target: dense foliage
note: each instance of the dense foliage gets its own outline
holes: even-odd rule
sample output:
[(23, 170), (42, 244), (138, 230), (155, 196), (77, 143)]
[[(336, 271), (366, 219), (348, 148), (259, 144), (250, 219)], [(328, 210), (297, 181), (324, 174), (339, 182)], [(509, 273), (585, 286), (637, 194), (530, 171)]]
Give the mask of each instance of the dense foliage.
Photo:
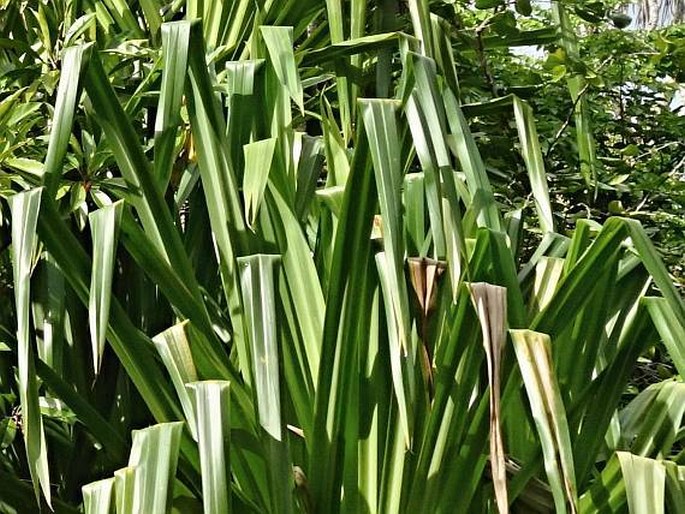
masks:
[[(510, 6), (502, 2), (316, 0), (209, 2), (0, 0), (0, 512), (164, 513), (285, 512), (326, 513), (501, 512), (683, 512), (685, 497), (684, 413), (685, 305), (678, 291), (683, 271), (683, 119), (673, 99), (685, 72), (682, 27), (649, 32), (621, 31), (627, 22), (601, 2), (556, 2), (548, 12), (521, 0)], [(658, 365), (646, 380), (634, 379), (648, 358)]]

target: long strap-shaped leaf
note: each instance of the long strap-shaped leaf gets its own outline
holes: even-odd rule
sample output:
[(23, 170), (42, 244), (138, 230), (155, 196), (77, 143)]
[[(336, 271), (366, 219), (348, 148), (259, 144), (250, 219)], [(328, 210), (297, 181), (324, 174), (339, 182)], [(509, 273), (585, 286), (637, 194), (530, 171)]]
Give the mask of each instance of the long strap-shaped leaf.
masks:
[(274, 286), (275, 265), (279, 262), (279, 256), (259, 254), (237, 259), (240, 269), (241, 287), (246, 314), (250, 345), (255, 396), (257, 402), (260, 424), (265, 432), (263, 437), (268, 463), (269, 483), (271, 491), (271, 504), (273, 511), (287, 513), (292, 512), (292, 467), (288, 453), (286, 441), (283, 436), (283, 423), (281, 413), (279, 358), (276, 318), (276, 296)]
[(474, 200), (480, 196), (482, 200), (482, 205), (478, 207), (478, 225), (488, 227), (494, 230), (501, 230), (501, 222), (499, 212), (495, 203), (491, 186), (481, 157), (470, 129), (454, 92), (448, 89), (443, 89), (443, 98), (447, 120), (454, 142), (456, 155), (465, 174), (467, 183)]
[(39, 279), (31, 298), (38, 357), (61, 375), (63, 368), (65, 297), (65, 285), (64, 276), (49, 253), (45, 252), (39, 263)]
[(197, 426), (198, 441), (202, 474), (203, 502), (205, 514), (229, 514), (231, 510), (230, 485), (230, 446), (229, 442), (230, 432), (230, 383), (226, 381), (201, 381), (187, 384), (186, 388), (192, 401), (192, 406), (194, 413), (193, 423)]
[(293, 211), (276, 187), (268, 184), (266, 194), (266, 198), (276, 241), (281, 252), (282, 268), (293, 303), (295, 317), (297, 318), (298, 330), (302, 332), (303, 353), (306, 358), (306, 366), (309, 370), (309, 378), (315, 387), (319, 369), (324, 311), (325, 306), (323, 294), (309, 246)]
[(295, 60), (293, 48), (293, 32), (291, 27), (261, 26), (260, 31), (270, 56), (270, 60), (272, 64), (280, 82), (286, 87), (290, 96), (303, 114), (304, 110), (303, 90)]
[[(543, 233), (554, 232), (554, 223), (549, 196), (548, 187), (543, 158), (540, 148), (538, 134), (532, 109), (528, 103), (515, 95), (511, 94), (506, 96), (483, 102), (463, 106), (463, 110), (467, 115), (472, 116), (482, 113), (484, 114), (501, 111), (508, 112), (512, 107), (515, 120), (521, 148), (520, 149), (528, 174), (539, 222)], [(448, 109), (451, 113), (455, 106), (454, 97), (447, 100)]]
[(111, 514), (113, 505), (114, 490), (115, 478), (109, 478), (88, 484), (82, 487), (85, 514)]
[(685, 466), (679, 465), (670, 461), (664, 461), (663, 463), (666, 469), (666, 496), (667, 506), (671, 509), (667, 512), (672, 512), (675, 514), (683, 514), (685, 511)]
[(513, 101), (514, 113), (521, 146), (521, 152), (528, 170), (531, 186), (540, 225), (543, 232), (554, 232), (554, 224), (545, 171), (532, 109), (528, 103), (514, 96)]
[[(115, 351), (156, 419), (161, 420), (172, 419), (177, 416), (174, 401), (159, 374), (159, 369), (150, 358), (147, 338), (135, 328), (118, 302), (114, 299), (111, 306), (109, 333), (110, 341)], [(48, 195), (43, 195), (41, 208), (43, 213), (38, 220), (38, 231), (43, 241), (81, 301), (87, 305), (89, 280), (86, 271), (91, 268), (91, 261), (61, 218), (54, 203)], [(59, 174), (62, 161), (67, 149), (69, 139), (52, 130), (50, 142), (55, 141), (54, 160), (46, 162), (46, 180), (49, 174)], [(66, 92), (71, 88), (78, 89), (79, 74), (69, 73), (62, 76)], [(74, 118), (66, 116), (66, 109), (64, 117), (60, 117), (59, 131), (71, 131), (70, 121)], [(80, 59), (86, 60), (86, 46), (80, 54)], [(105, 101), (111, 102), (111, 94)], [(79, 62), (78, 69), (85, 65)]]
[(672, 360), (681, 377), (685, 376), (685, 343), (685, 325), (666, 299), (662, 298), (645, 298), (643, 301), (647, 308), (654, 324), (662, 338)]
[(683, 415), (685, 414), (685, 383), (677, 381), (665, 381), (651, 386), (637, 396), (620, 414), (622, 437), (632, 453), (642, 456), (663, 458), (671, 453), (672, 447), (682, 426)]
[(137, 469), (138, 476), (135, 484), (134, 503), (139, 506), (138, 512), (143, 512), (151, 514), (165, 514), (173, 493), (173, 481), (175, 476), (183, 427), (183, 422), (173, 422), (154, 425), (146, 429), (133, 431), (133, 442), (129, 459), (129, 466)]
[(117, 514), (135, 514), (140, 511), (140, 506), (136, 501), (141, 502), (141, 497), (136, 492), (136, 485), (139, 480), (140, 469), (136, 467), (128, 466), (114, 472), (115, 488), (115, 496), (116, 510)]
[(243, 190), (245, 201), (245, 217), (250, 228), (253, 228), (261, 205), (272, 164), (276, 142), (275, 138), (266, 139), (243, 145), (245, 168), (245, 172), (243, 176)]
[(193, 406), (190, 395), (186, 389), (186, 384), (197, 381), (198, 377), (190, 348), (190, 343), (188, 338), (189, 322), (185, 321), (175, 325), (154, 337), (153, 341), (169, 374), (183, 409), (191, 435), (197, 441), (197, 434)]
[(557, 513), (577, 513), (577, 494), (576, 490), (573, 457), (567, 420), (559, 389), (553, 369), (553, 365), (550, 353), (550, 338), (546, 334), (525, 330), (511, 330), (511, 335), (526, 390), (542, 447), (546, 471), (555, 502)]
[(87, 60), (91, 45), (80, 45), (66, 49), (62, 58), (62, 66), (60, 74), (60, 81), (57, 93), (53, 120), (50, 135), (47, 154), (44, 166), (44, 181), (46, 188), (46, 195), (53, 198), (57, 192), (61, 175), (63, 161), (66, 154), (68, 143), (71, 133), (74, 114), (80, 90), (80, 80), (83, 64)]
[(238, 284), (238, 276), (235, 259), (237, 255), (248, 252), (248, 245), (236, 178), (231, 166), (226, 139), (226, 124), (211, 84), (204, 57), (205, 51), (201, 33), (201, 27), (194, 23), (190, 31), (189, 83), (186, 90), (192, 132), (196, 143), (198, 160), (212, 231), (219, 268), (233, 328), (233, 337), (238, 350), (240, 365), (245, 377), (249, 379), (249, 352), (245, 342), (242, 321), (243, 312)]
[(433, 42), (430, 19), (429, 3), (419, 0), (408, 0), (408, 4), (415, 35), (421, 41), (422, 53), (429, 57), (433, 57)]
[(28, 464), (37, 500), (40, 504), (39, 487), (42, 491), (49, 505), (51, 496), (46, 442), (42, 419), (39, 408), (38, 387), (36, 378), (33, 351), (29, 330), (30, 314), (29, 309), (30, 287), (34, 253), (37, 242), (36, 230), (43, 188), (39, 188), (14, 195), (9, 202), (12, 215), (12, 252), (17, 322), (18, 360), (18, 377), (24, 439)]
[[(155, 418), (159, 420), (177, 419), (180, 409), (176, 409), (173, 394), (163, 379), (159, 368), (153, 361), (149, 339), (136, 329), (117, 300), (113, 297), (110, 308), (110, 321), (107, 336), (112, 346)], [(91, 269), (91, 261), (79, 243), (61, 219), (56, 207), (51, 200), (44, 198), (42, 202), (42, 213), (38, 221), (38, 229), (41, 239), (54, 257), (72, 287), (84, 305), (88, 303), (88, 279), (87, 270)]]
[[(146, 156), (130, 120), (117, 99), (97, 53), (92, 53), (85, 73), (84, 84), (87, 92), (95, 108), (98, 120), (104, 131), (121, 173), (129, 186), (130, 192), (126, 199), (135, 208), (144, 229), (153, 244), (190, 286), (194, 283), (194, 276), (177, 230), (163, 196), (159, 182), (152, 173), (152, 167)], [(199, 289), (195, 288), (194, 294), (199, 297)]]
[(490, 413), (490, 459), (496, 500), (499, 513), (504, 514), (508, 513), (508, 507), (504, 445), (502, 441), (500, 396), (501, 366), (502, 356), (506, 339), (506, 322), (507, 318), (506, 301), (506, 288), (485, 283), (475, 283), (470, 285), (471, 295), (480, 321), (487, 360), (489, 387)]
[(112, 289), (112, 280), (117, 248), (119, 226), (123, 207), (123, 200), (113, 204), (105, 206), (89, 215), (93, 246), (93, 265), (91, 273), (91, 281), (89, 293), (89, 323), (93, 365), (93, 369), (96, 374), (99, 372), (104, 348), (110, 308)]
[[(39, 230), (48, 247), (54, 249), (56, 260), (82, 301), (87, 301), (88, 289), (84, 270), (91, 268), (89, 260), (71, 234), (67, 231), (49, 198), (44, 199), (44, 208), (52, 212), (47, 216), (40, 216)], [(148, 366), (147, 373), (138, 371), (146, 368), (146, 360), (141, 354), (130, 360), (127, 346), (140, 337), (116, 301), (113, 301), (111, 317), (116, 318), (114, 333), (113, 346), (135, 383), (139, 386), (144, 398), (159, 421), (169, 419), (169, 409), (162, 406), (165, 395), (145, 394), (164, 389), (162, 383), (155, 383), (153, 370)], [(161, 223), (170, 235), (172, 243), (159, 251), (159, 256), (167, 261), (166, 252), (171, 248), (178, 249), (164, 271), (172, 269), (179, 275), (173, 277), (174, 281), (184, 285), (179, 290), (193, 298), (195, 317), (188, 309), (182, 309), (184, 314), (194, 319), (199, 327), (210, 326), (195, 279), (170, 218), (163, 215), (169, 212), (149, 176), (143, 173), (143, 178), (147, 186), (148, 198), (156, 199)], [(105, 98), (95, 102), (101, 107), (105, 125), (112, 124), (110, 134), (132, 134), (132, 128), (126, 124), (126, 120), (113, 96), (106, 79), (102, 82), (101, 67), (90, 75), (90, 93), (104, 93)], [(49, 154), (54, 157), (46, 160), (46, 178), (58, 185), (61, 164), (67, 149), (69, 137), (63, 137), (63, 132), (70, 133), (72, 120), (65, 103), (63, 114), (55, 118), (49, 144), (55, 148)], [(78, 50), (69, 50), (73, 55), (74, 63), (61, 75), (60, 89), (64, 83), (64, 91), (77, 90), (81, 77), (74, 71), (83, 69), (91, 56), (87, 45)], [(135, 163), (146, 171), (145, 159), (138, 141), (134, 141), (127, 149), (114, 144), (114, 150), (118, 151), (117, 157), (124, 163), (122, 169), (130, 173)], [(154, 243), (154, 234), (147, 233), (149, 239), (137, 238), (133, 254), (146, 255), (143, 248)], [(168, 38), (180, 44), (184, 43), (181, 30), (177, 37)], [(217, 362), (216, 347), (208, 353), (214, 353), (212, 359)], [(65, 66), (70, 62), (65, 56)], [(122, 333), (129, 333), (123, 338)]]
[(348, 408), (349, 381), (358, 379), (355, 337), (369, 314), (360, 298), (353, 292), (366, 290), (368, 262), (370, 255), (370, 235), (376, 203), (375, 181), (370, 170), (371, 159), (366, 138), (360, 137), (357, 142), (349, 178), (346, 186), (332, 260), (330, 281), (327, 297), (323, 339), (317, 389), (313, 441), (310, 462), (310, 478), (317, 508), (324, 512), (333, 512), (333, 506), (339, 503), (341, 476), (335, 471), (342, 462), (344, 418), (343, 414)]
[[(339, 73), (336, 77), (336, 81), (338, 100), (343, 137), (347, 144), (351, 136), (354, 113), (354, 109), (351, 100), (348, 77)], [(341, 0), (326, 0), (327, 14), (327, 19), (329, 26), (331, 43), (334, 44), (342, 43), (345, 38), (344, 31), (344, 18)]]
[(167, 23), (162, 26), (162, 48), (164, 64), (157, 116), (155, 122), (155, 157), (154, 162), (155, 174), (160, 186), (161, 192), (166, 190), (176, 156), (174, 151), (177, 130), (181, 120), (180, 114), (187, 73), (188, 46), (182, 43), (188, 40), (190, 28), (189, 24), (179, 23)]
[(398, 399), (400, 417), (404, 431), (405, 443), (409, 447), (413, 417), (410, 413), (415, 392), (414, 375), (416, 352), (410, 333), (409, 305), (404, 274), (404, 256), (405, 252), (402, 226), (401, 197), (402, 172), (399, 159), (400, 153), (395, 111), (397, 102), (393, 100), (373, 100), (359, 99), (359, 105), (364, 124), (364, 132), (369, 142), (379, 198), (382, 220), (384, 252), (377, 255), (377, 260), (386, 310), (391, 343), (391, 358), (394, 386)]
[(639, 456), (626, 452), (617, 452), (624, 480), (630, 514), (663, 514), (665, 510), (665, 485), (666, 471), (662, 463), (655, 460)]

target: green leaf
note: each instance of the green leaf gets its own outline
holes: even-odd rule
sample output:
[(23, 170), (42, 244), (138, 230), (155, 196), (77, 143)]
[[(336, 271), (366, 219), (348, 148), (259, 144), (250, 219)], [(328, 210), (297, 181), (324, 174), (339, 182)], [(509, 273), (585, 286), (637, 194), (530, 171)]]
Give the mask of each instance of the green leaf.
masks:
[(516, 0), (515, 4), (516, 10), (518, 13), (524, 16), (531, 16), (532, 12), (531, 0)]
[(626, 484), (621, 471), (621, 465), (615, 452), (608, 461), (605, 467), (596, 479), (593, 484), (582, 496), (579, 503), (579, 512), (583, 514), (587, 514), (599, 512), (626, 512)]
[(49, 397), (41, 396), (39, 399), (39, 403), (41, 415), (45, 417), (56, 419), (64, 423), (73, 425), (77, 420), (76, 416), (66, 404), (66, 403), (58, 399)]
[(666, 498), (667, 512), (671, 512), (675, 514), (683, 514), (685, 511), (685, 466), (680, 466), (673, 462), (669, 461), (663, 461), (666, 471)]
[[(340, 492), (342, 477), (333, 470), (340, 465), (343, 451), (341, 437), (345, 421), (343, 413), (351, 403), (348, 397), (352, 389), (346, 384), (357, 380), (356, 361), (356, 347), (360, 342), (370, 313), (366, 305), (369, 291), (366, 285), (369, 261), (371, 257), (370, 236), (376, 205), (375, 183), (370, 167), (371, 162), (367, 139), (362, 137), (357, 140), (354, 156), (346, 186), (332, 257), (319, 370), (312, 446), (309, 473), (315, 505), (323, 512), (327, 512), (337, 503)], [(362, 302), (358, 291), (364, 291)], [(356, 418), (348, 418), (351, 423)]]
[(446, 89), (443, 94), (446, 116), (454, 143), (454, 152), (459, 161), (464, 172), (469, 189), (473, 198), (480, 196), (483, 201), (478, 210), (478, 225), (488, 227), (494, 230), (501, 230), (501, 222), (485, 167), (468, 124), (457, 99), (452, 91)]
[(229, 455), (230, 419), (230, 383), (226, 381), (204, 381), (190, 383), (186, 385), (187, 390), (192, 401), (192, 406), (194, 413), (194, 423), (197, 427), (198, 443), (200, 455), (204, 510), (205, 514), (229, 514), (231, 510), (230, 489), (230, 459)]
[(545, 232), (554, 232), (554, 223), (549, 195), (545, 169), (532, 109), (528, 103), (514, 96), (513, 105), (517, 128), (521, 145), (521, 150), (528, 172), (541, 230)]
[(281, 84), (285, 86), (291, 98), (299, 108), (302, 114), (304, 114), (304, 106), (303, 91), (298, 69), (295, 61), (293, 39), (293, 27), (260, 26), (260, 32), (266, 45), (272, 65)]
[[(412, 440), (414, 420), (414, 398), (417, 393), (417, 387), (414, 372), (416, 360), (416, 346), (410, 337), (409, 332), (404, 330), (402, 326), (403, 317), (399, 302), (401, 296), (400, 287), (391, 271), (393, 266), (385, 252), (378, 252), (375, 257), (384, 300), (385, 312), (390, 350), (391, 370), (395, 394), (398, 402), (399, 416), (405, 447), (409, 448)], [(404, 280), (400, 283), (404, 286)]]
[(413, 359), (416, 354), (416, 349), (412, 347), (410, 336), (409, 307), (404, 275), (404, 257), (405, 251), (402, 224), (401, 194), (400, 193), (403, 175), (400, 165), (400, 155), (399, 140), (396, 123), (396, 100), (368, 100), (360, 99), (359, 104), (364, 124), (364, 131), (369, 142), (376, 181), (382, 220), (384, 254), (379, 265), (387, 281), (387, 287), (384, 291), (385, 304), (391, 308), (392, 316), (388, 318), (388, 324), (397, 323), (396, 331), (399, 347), (402, 354), (409, 357), (409, 367), (413, 369)]
[(66, 49), (62, 58), (62, 66), (59, 86), (57, 91), (55, 107), (45, 163), (44, 183), (46, 187), (46, 195), (51, 198), (55, 197), (61, 180), (62, 166), (71, 134), (75, 108), (79, 99), (82, 69), (89, 58), (91, 51), (91, 45), (79, 45)]
[[(343, 139), (346, 145), (351, 136), (352, 121), (354, 114), (354, 110), (350, 93), (348, 77), (339, 73), (336, 77), (336, 86), (340, 113), (340, 117)], [(329, 29), (330, 42), (333, 44), (341, 44), (345, 38), (344, 29), (345, 17), (343, 13), (342, 0), (326, 0), (326, 12)], [(333, 185), (341, 185), (339, 184), (330, 184)]]
[(293, 211), (276, 187), (269, 183), (266, 194), (268, 210), (275, 240), (281, 252), (281, 263), (282, 267), (281, 284), (286, 283), (278, 289), (287, 288), (288, 295), (281, 294), (286, 314), (289, 310), (286, 295), (292, 302), (292, 311), (290, 315), (296, 326), (291, 331), (293, 337), (299, 341), (295, 343), (295, 351), (298, 356), (298, 363), (300, 381), (298, 385), (311, 391), (304, 402), (300, 401), (295, 406), (302, 427), (308, 435), (310, 427), (314, 400), (313, 393), (319, 371), (325, 302), (322, 288), (311, 251)]
[(563, 274), (565, 259), (549, 257), (541, 257), (535, 268), (535, 274), (531, 299), (530, 308), (531, 313), (535, 315), (546, 308), (556, 291)]
[(295, 204), (295, 212), (298, 219), (303, 220), (305, 217), (312, 199), (315, 193), (317, 181), (321, 173), (323, 165), (323, 143), (320, 137), (313, 137), (300, 133), (296, 133), (296, 140), (299, 141), (300, 151), (297, 168), (297, 180)]
[(240, 269), (241, 287), (246, 314), (251, 351), (254, 388), (259, 417), (259, 422), (265, 433), (263, 438), (267, 457), (272, 509), (283, 513), (292, 512), (292, 467), (283, 433), (283, 423), (281, 415), (279, 357), (274, 282), (275, 265), (280, 261), (279, 256), (261, 254), (238, 258), (238, 264)]
[(120, 462), (125, 459), (128, 452), (128, 446), (121, 434), (81, 395), (73, 389), (73, 386), (60, 377), (53, 369), (39, 359), (36, 363), (36, 371), (47, 387), (57, 395), (74, 413), (82, 424), (86, 426), (98, 443), (102, 445), (112, 462)]
[(665, 458), (670, 454), (682, 425), (683, 417), (685, 413), (685, 383), (673, 381), (666, 381), (654, 384), (643, 391), (620, 412), (621, 432), (624, 448), (630, 448), (631, 453), (641, 456)]
[(0, 449), (4, 450), (13, 444), (16, 435), (17, 429), (17, 424), (15, 420), (11, 418), (7, 417), (0, 421)]
[(65, 285), (64, 276), (49, 253), (45, 252), (37, 266), (37, 278), (32, 296), (32, 309), (38, 354), (38, 358), (61, 374), (63, 367), (65, 310)]
[(475, 0), (475, 5), (477, 9), (488, 9), (496, 7), (503, 5), (503, 0)]
[(137, 512), (144, 512), (152, 514), (165, 514), (171, 502), (173, 491), (173, 481), (176, 471), (183, 426), (183, 422), (169, 422), (155, 425), (145, 429), (132, 431), (133, 442), (129, 459), (128, 467), (135, 469), (135, 488), (133, 492), (133, 502), (138, 508)]
[(245, 201), (245, 218), (249, 227), (253, 228), (261, 205), (272, 164), (276, 142), (275, 137), (243, 145), (245, 169), (243, 177), (243, 189)]
[(234, 329), (233, 334), (239, 357), (239, 366), (245, 377), (249, 377), (249, 354), (242, 324), (242, 309), (235, 258), (242, 253), (247, 253), (248, 245), (243, 218), (243, 207), (240, 201), (236, 177), (227, 153), (229, 145), (226, 139), (226, 123), (212, 86), (204, 58), (205, 52), (199, 25), (192, 25), (189, 58), (189, 79), (186, 91), (191, 129), (197, 151), (197, 156), (214, 245), (224, 292), (228, 305), (230, 319)]
[(82, 487), (84, 510), (85, 514), (110, 514), (114, 512), (114, 502), (112, 502), (115, 480), (113, 477), (88, 484)]
[(364, 53), (370, 53), (380, 49), (396, 47), (400, 38), (406, 36), (397, 32), (390, 32), (392, 33), (375, 34), (347, 40), (327, 46), (323, 48), (310, 51), (303, 56), (301, 65), (306, 67), (319, 65), (349, 56)]
[(166, 190), (176, 156), (174, 152), (176, 143), (176, 136), (181, 119), (180, 115), (187, 74), (187, 70), (190, 30), (190, 24), (181, 22), (179, 23), (165, 23), (162, 27), (162, 61), (164, 65), (162, 73), (162, 82), (159, 95), (159, 102), (155, 124), (155, 158), (154, 162), (155, 172), (162, 191)]
[(50, 505), (51, 499), (50, 482), (46, 441), (39, 406), (38, 390), (32, 345), (29, 331), (30, 315), (29, 309), (30, 287), (34, 253), (38, 242), (36, 230), (43, 188), (37, 188), (11, 196), (9, 201), (12, 218), (12, 254), (17, 320), (18, 362), (18, 378), (24, 440), (29, 469), (36, 497), (39, 502), (39, 488)]
[(181, 404), (191, 434), (197, 441), (197, 432), (195, 422), (196, 417), (193, 408), (192, 400), (186, 388), (186, 384), (196, 382), (198, 378), (190, 347), (189, 334), (189, 322), (185, 321), (171, 327), (153, 338), (155, 346), (169, 374)]
[(141, 471), (136, 467), (127, 466), (114, 472), (115, 488), (116, 510), (117, 514), (135, 514), (141, 511), (141, 505), (142, 497), (137, 491), (140, 481), (140, 475)]
[(662, 463), (655, 460), (639, 456), (626, 452), (617, 452), (618, 457), (625, 482), (629, 510), (631, 514), (664, 514), (665, 481), (666, 471)]
[[(582, 96), (587, 86), (586, 82), (583, 76), (579, 74), (566, 74), (566, 65), (561, 75), (557, 72), (559, 78), (565, 75), (571, 99), (574, 103), (574, 117), (576, 132), (576, 139), (580, 163), (580, 171), (588, 188), (593, 188), (596, 195), (598, 185), (597, 180), (600, 164), (596, 156), (594, 135), (592, 131), (589, 105), (586, 97)], [(552, 1), (552, 16), (558, 27), (560, 34), (560, 45), (571, 60), (580, 60), (576, 33), (564, 4), (558, 1)]]
[[(396, 109), (398, 102), (393, 100), (370, 100), (360, 99), (359, 105), (365, 133), (369, 144), (380, 205), (384, 252), (376, 253), (376, 261), (382, 288), (388, 331), (393, 384), (399, 407), (399, 416), (406, 446), (410, 447), (413, 429), (413, 406), (417, 388), (414, 376), (417, 354), (415, 339), (411, 338), (409, 304), (404, 273), (404, 261), (405, 249), (402, 224), (401, 189), (403, 174), (400, 164), (400, 145), (396, 120)], [(425, 380), (432, 380), (427, 375)]]
[(93, 263), (92, 263), (89, 305), (89, 321), (91, 345), (93, 362), (93, 369), (97, 375), (100, 369), (102, 356), (105, 344), (107, 327), (109, 318), (112, 289), (112, 280), (115, 264), (117, 248), (119, 227), (122, 214), (123, 200), (113, 204), (105, 206), (89, 215), (90, 224), (93, 246)]
[(252, 359), (252, 371), (254, 375), (260, 423), (266, 432), (277, 440), (281, 440), (280, 394), (278, 364), (278, 353), (276, 333), (275, 300), (273, 275), (275, 263), (279, 262), (279, 256), (269, 255), (255, 255), (238, 258), (241, 281), (241, 289), (245, 307)]
[(430, 12), (428, 3), (418, 0), (408, 0), (408, 4), (411, 20), (415, 36), (421, 41), (421, 46), (422, 54), (430, 58), (433, 56), (433, 40), (431, 32), (430, 16)]
[(528, 330), (511, 330), (510, 332), (521, 372), (542, 447), (546, 472), (554, 498), (557, 513), (576, 512), (577, 500), (573, 455), (566, 416), (554, 370), (550, 350), (551, 342), (548, 335)]
[(73, 45), (76, 40), (95, 25), (96, 17), (95, 13), (87, 13), (77, 19), (69, 28), (64, 38), (64, 47), (67, 48)]
[(115, 21), (122, 31), (130, 33), (132, 37), (142, 37), (142, 32), (136, 20), (135, 15), (125, 0), (103, 0), (103, 3)]

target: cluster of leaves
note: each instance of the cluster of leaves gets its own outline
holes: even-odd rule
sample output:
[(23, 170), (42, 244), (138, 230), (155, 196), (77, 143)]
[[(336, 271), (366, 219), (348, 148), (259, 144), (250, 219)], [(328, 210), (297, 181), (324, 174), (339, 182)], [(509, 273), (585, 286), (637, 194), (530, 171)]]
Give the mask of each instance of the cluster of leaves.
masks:
[[(611, 97), (593, 89), (601, 80), (573, 41), (533, 17), (530, 3), (479, 2), (474, 6), (448, 1), (390, 1), (184, 2), (39, 2), (0, 2), (0, 128), (1, 272), (6, 294), (0, 317), (0, 512), (48, 509), (66, 513), (267, 512), (621, 512), (681, 512), (685, 495), (683, 427), (685, 389), (679, 376), (652, 385), (628, 403), (623, 397), (638, 359), (655, 348), (666, 350), (678, 375), (685, 373), (685, 306), (642, 226), (632, 218), (568, 221), (580, 197), (593, 209), (610, 194), (634, 194), (608, 179), (626, 171), (597, 165), (589, 142), (640, 162), (624, 141), (590, 133), (586, 119), (610, 111)], [(512, 62), (510, 47), (554, 43), (547, 66)], [(555, 135), (571, 115), (576, 138)], [(575, 13), (591, 17), (597, 5), (577, 3)], [(556, 5), (558, 24), (568, 27), (564, 7)]]
[[(610, 5), (594, 2), (569, 4), (575, 30), (583, 34), (577, 56), (572, 56), (557, 42), (545, 45), (546, 53), (531, 50), (517, 51), (508, 47), (493, 49), (465, 61), (459, 73), (467, 101), (478, 102), (512, 93), (528, 99), (534, 108), (556, 217), (561, 226), (572, 228), (578, 218), (602, 220), (615, 213), (642, 220), (657, 245), (679, 287), (685, 287), (685, 235), (681, 213), (684, 205), (685, 150), (680, 136), (685, 128), (682, 83), (685, 79), (685, 40), (682, 26), (677, 25), (653, 31), (625, 30), (625, 24), (617, 22)], [(477, 127), (483, 132), (478, 144), (493, 178), (506, 192), (500, 199), (520, 208), (529, 205), (529, 192), (521, 178), (525, 166), (513, 150), (511, 125), (500, 114), (479, 117)], [(587, 83), (582, 95), (587, 99), (598, 164), (597, 184), (587, 184), (581, 173), (573, 117), (574, 101), (568, 93), (565, 80), (575, 74), (581, 75)], [(550, 22), (550, 10), (540, 8), (529, 18), (517, 18), (514, 23), (520, 28), (539, 28)], [(486, 33), (505, 35), (500, 18), (514, 19), (511, 11), (490, 16)], [(470, 25), (483, 19), (482, 13)]]

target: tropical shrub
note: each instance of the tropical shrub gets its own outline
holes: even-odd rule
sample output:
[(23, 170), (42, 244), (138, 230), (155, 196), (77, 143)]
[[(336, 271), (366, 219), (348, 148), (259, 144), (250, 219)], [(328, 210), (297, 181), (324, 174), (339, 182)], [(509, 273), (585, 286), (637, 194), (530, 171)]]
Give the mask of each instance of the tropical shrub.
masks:
[(657, 344), (664, 344), (680, 376), (685, 368), (685, 306), (648, 237), (637, 220), (614, 217), (600, 224), (582, 219), (571, 233), (557, 231), (532, 107), (514, 94), (491, 103), (513, 122), (534, 206), (535, 239), (524, 227), (520, 211), (506, 209), (497, 199), (462, 105), (449, 26), (423, 2), (407, 2), (413, 36), (400, 32), (391, 3), (353, 2), (345, 15), (340, 2), (172, 3), (161, 10), (155, 1), (83, 3), (4, 5), (3, 34), (36, 44), (3, 43), (6, 119), (2, 156), (3, 287), (15, 297), (2, 299), (0, 510), (103, 513), (224, 512), (647, 512), (682, 511), (684, 494), (682, 432), (685, 388), (679, 376), (653, 385), (627, 403), (624, 394), (637, 360)]

